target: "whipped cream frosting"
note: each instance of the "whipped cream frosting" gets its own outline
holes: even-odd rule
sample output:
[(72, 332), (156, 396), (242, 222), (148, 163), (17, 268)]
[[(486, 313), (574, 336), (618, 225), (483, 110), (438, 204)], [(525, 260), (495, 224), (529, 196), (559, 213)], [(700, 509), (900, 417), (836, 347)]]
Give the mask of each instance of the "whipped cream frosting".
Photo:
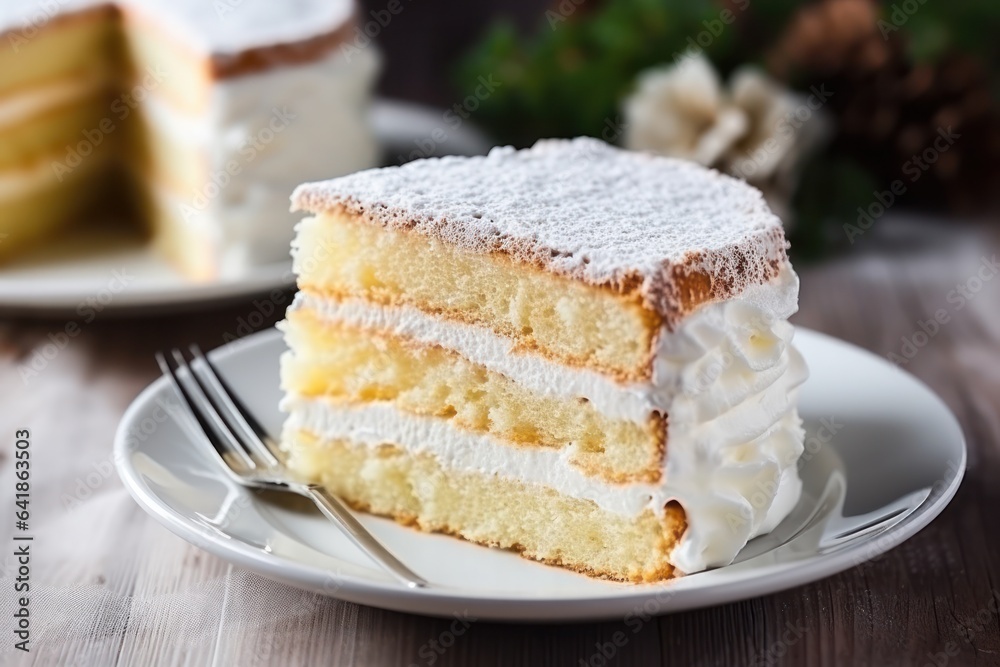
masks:
[(773, 529), (796, 505), (802, 488), (796, 465), (803, 448), (804, 433), (796, 411), (797, 389), (809, 375), (800, 353), (792, 345), (794, 329), (786, 320), (797, 308), (798, 278), (787, 265), (771, 283), (750, 288), (737, 298), (702, 307), (684, 321), (677, 331), (661, 338), (653, 377), (671, 397), (664, 479), (687, 515), (688, 529), (671, 556), (671, 562), (685, 573), (730, 563), (750, 539)]
[(660, 513), (668, 501), (677, 501), (685, 510), (689, 527), (671, 556), (672, 565), (687, 573), (730, 563), (750, 538), (773, 529), (794, 508), (802, 488), (796, 470), (804, 435), (795, 407), (798, 387), (808, 376), (802, 357), (792, 345), (793, 328), (786, 320), (797, 308), (798, 278), (787, 263), (773, 282), (748, 288), (738, 297), (700, 307), (673, 332), (660, 332), (651, 381), (624, 385), (592, 371), (564, 367), (527, 352), (514, 351), (510, 343), (481, 328), (428, 317), (408, 308), (385, 308), (353, 302), (335, 303), (309, 294), (299, 295), (293, 308), (312, 308), (321, 318), (380, 328), (449, 348), (536, 391), (588, 398), (596, 409), (609, 416), (642, 421), (654, 410), (668, 415), (668, 435), (661, 482), (618, 485), (585, 475), (570, 462), (571, 449), (512, 447), (492, 437), (458, 430), (439, 419), (406, 415), (388, 405), (338, 406), (322, 399), (287, 398), (282, 408), (290, 412), (289, 427), (307, 429), (327, 438), (346, 438), (372, 446), (390, 441), (412, 451), (433, 453), (446, 466), (547, 486), (569, 496), (591, 500), (605, 510), (632, 516), (648, 509)]

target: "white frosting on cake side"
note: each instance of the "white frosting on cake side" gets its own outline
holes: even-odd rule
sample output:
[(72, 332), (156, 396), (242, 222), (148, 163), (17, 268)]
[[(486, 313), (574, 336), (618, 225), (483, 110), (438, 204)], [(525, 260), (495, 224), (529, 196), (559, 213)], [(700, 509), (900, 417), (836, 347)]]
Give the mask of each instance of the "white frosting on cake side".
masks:
[(205, 112), (189, 115), (150, 96), (143, 109), (147, 124), (158, 138), (201, 155), (205, 170), (185, 192), (159, 192), (186, 222), (201, 228), (222, 248), (221, 275), (238, 275), (250, 267), (287, 258), (296, 217), (288, 211), (288, 193), (301, 181), (331, 172), (345, 173), (370, 166), (378, 161), (378, 145), (370, 126), (366, 105), (379, 62), (376, 49), (364, 49), (348, 61), (337, 50), (310, 64), (218, 81), (212, 88)]
[(673, 332), (661, 333), (652, 382), (624, 386), (594, 372), (564, 367), (528, 353), (514, 353), (508, 343), (481, 328), (445, 322), (406, 309), (363, 306), (350, 302), (340, 305), (310, 296), (299, 296), (294, 308), (313, 308), (323, 318), (379, 328), (445, 347), (536, 390), (589, 399), (600, 412), (619, 418), (645, 418), (653, 408), (668, 414), (667, 447), (660, 484), (610, 484), (582, 474), (570, 461), (573, 449), (512, 447), (485, 435), (475, 435), (450, 427), (445, 420), (407, 416), (386, 405), (339, 409), (320, 399), (288, 398), (283, 407), (291, 412), (289, 426), (306, 428), (326, 437), (345, 437), (371, 446), (390, 441), (412, 450), (433, 452), (447, 466), (546, 485), (570, 496), (592, 500), (606, 510), (633, 516), (647, 508), (658, 512), (673, 499), (686, 510), (688, 529), (670, 559), (684, 573), (729, 563), (750, 538), (773, 529), (797, 502), (801, 486), (795, 469), (804, 437), (795, 409), (797, 388), (808, 376), (802, 359), (791, 343), (794, 329), (785, 321), (797, 308), (798, 279), (787, 264), (775, 280), (749, 289), (739, 297), (700, 307)]
[(700, 308), (683, 322), (676, 332), (662, 337), (655, 363), (655, 378), (659, 383), (676, 383), (668, 413), (667, 455), (663, 475), (687, 515), (688, 528), (670, 561), (684, 573), (729, 564), (749, 539), (773, 529), (796, 505), (801, 489), (796, 467), (803, 448), (804, 433), (796, 412), (797, 388), (809, 377), (804, 361), (792, 344), (794, 329), (786, 320), (797, 308), (798, 278), (787, 264), (774, 282), (749, 290), (740, 297)]
[(29, 0), (25, 2), (0, 2), (0, 32), (8, 30), (23, 32), (28, 39), (34, 36), (34, 31), (58, 16), (102, 6), (115, 5), (154, 19), (178, 39), (206, 55), (234, 55), (248, 50), (286, 44), (296, 44), (329, 34), (341, 27), (351, 18), (355, 5), (353, 0)]

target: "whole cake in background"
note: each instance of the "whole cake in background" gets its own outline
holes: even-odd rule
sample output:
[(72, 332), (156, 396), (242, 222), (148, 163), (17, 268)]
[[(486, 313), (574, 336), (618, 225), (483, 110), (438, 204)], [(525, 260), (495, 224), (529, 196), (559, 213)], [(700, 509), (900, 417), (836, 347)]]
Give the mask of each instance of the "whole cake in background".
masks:
[(754, 187), (687, 162), (615, 149), (593, 139), (543, 141), (524, 151), (498, 147), (485, 157), (431, 159), (300, 186), (292, 206), (315, 215), (300, 223), (293, 251), (300, 290), (282, 325), (290, 350), (282, 359), (283, 409), (289, 413), (282, 438), (291, 466), (361, 509), (484, 544), (519, 550), (522, 555), (595, 576), (633, 582), (656, 580), (730, 563), (750, 538), (771, 531), (795, 506), (802, 487), (796, 471), (804, 436), (796, 409), (797, 389), (807, 374), (787, 319), (797, 308), (798, 280), (788, 261), (782, 227)]
[(72, 224), (94, 224), (107, 204), (147, 229), (155, 244), (182, 272), (195, 280), (242, 274), (254, 266), (286, 258), (294, 221), (288, 212), (288, 192), (302, 181), (344, 174), (377, 165), (378, 152), (368, 124), (367, 103), (379, 59), (372, 48), (347, 48), (354, 36), (354, 4), (349, 0), (118, 0), (12, 1), (0, 3), (0, 174), (0, 262), (39, 246)]

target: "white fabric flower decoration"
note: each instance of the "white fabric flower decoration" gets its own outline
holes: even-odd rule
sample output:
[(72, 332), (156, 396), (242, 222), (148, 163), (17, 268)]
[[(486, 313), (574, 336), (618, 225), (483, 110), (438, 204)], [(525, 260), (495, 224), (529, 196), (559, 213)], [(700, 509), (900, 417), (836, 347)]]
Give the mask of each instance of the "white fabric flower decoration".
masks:
[(748, 119), (742, 111), (728, 102), (722, 90), (718, 75), (709, 62), (703, 57), (685, 58), (673, 66), (648, 70), (638, 76), (636, 92), (625, 101), (624, 107), (626, 122), (624, 139), (626, 147), (635, 150), (645, 150), (692, 160), (707, 166), (715, 164), (737, 139), (746, 133)]
[(671, 65), (647, 70), (639, 75), (635, 92), (624, 101), (625, 126), (624, 143), (627, 148), (683, 158), (716, 168), (746, 180), (762, 190), (777, 214), (787, 223), (790, 219), (789, 200), (797, 184), (797, 169), (804, 153), (812, 147), (823, 133), (824, 124), (817, 105), (779, 85), (756, 67), (744, 67), (733, 74), (728, 89), (724, 88), (715, 69), (703, 55), (697, 54)]

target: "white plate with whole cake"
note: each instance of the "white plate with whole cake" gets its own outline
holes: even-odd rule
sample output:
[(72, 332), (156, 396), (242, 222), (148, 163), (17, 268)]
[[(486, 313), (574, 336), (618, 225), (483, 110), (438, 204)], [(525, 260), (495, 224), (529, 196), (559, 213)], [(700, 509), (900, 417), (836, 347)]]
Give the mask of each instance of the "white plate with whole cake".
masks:
[(103, 309), (187, 304), (256, 293), (294, 283), (287, 252), (295, 219), (288, 211), (288, 196), (298, 183), (353, 172), (417, 153), (476, 153), (486, 149), (471, 128), (446, 129), (440, 113), (408, 105), (369, 101), (380, 61), (376, 48), (358, 38), (353, 0), (324, 0), (209, 2), (202, 0), (31, 0), (0, 5), (0, 40), (9, 46), (0, 55), (0, 308), (39, 311), (71, 311), (93, 301)]
[[(511, 620), (556, 620), (640, 617), (771, 593), (858, 565), (908, 538), (940, 512), (957, 489), (965, 464), (964, 440), (955, 419), (929, 390), (885, 361), (826, 336), (793, 328), (787, 321), (797, 308), (798, 286), (780, 224), (753, 187), (686, 162), (621, 151), (593, 140), (544, 141), (529, 150), (496, 149), (484, 157), (422, 160), (397, 168), (371, 170), (297, 188), (292, 204), (309, 213), (292, 245), (299, 292), (278, 332), (265, 332), (215, 352), (213, 358), (241, 397), (277, 436), (288, 466), (357, 507), (370, 530), (431, 585), (411, 590), (383, 572), (313, 509), (233, 486), (199, 445), (200, 435), (165, 379), (152, 384), (129, 409), (118, 432), (115, 457), (123, 480), (139, 503), (172, 530), (203, 548), (275, 579), (353, 601), (410, 612)], [(151, 419), (160, 425), (150, 437), (142, 429)]]

